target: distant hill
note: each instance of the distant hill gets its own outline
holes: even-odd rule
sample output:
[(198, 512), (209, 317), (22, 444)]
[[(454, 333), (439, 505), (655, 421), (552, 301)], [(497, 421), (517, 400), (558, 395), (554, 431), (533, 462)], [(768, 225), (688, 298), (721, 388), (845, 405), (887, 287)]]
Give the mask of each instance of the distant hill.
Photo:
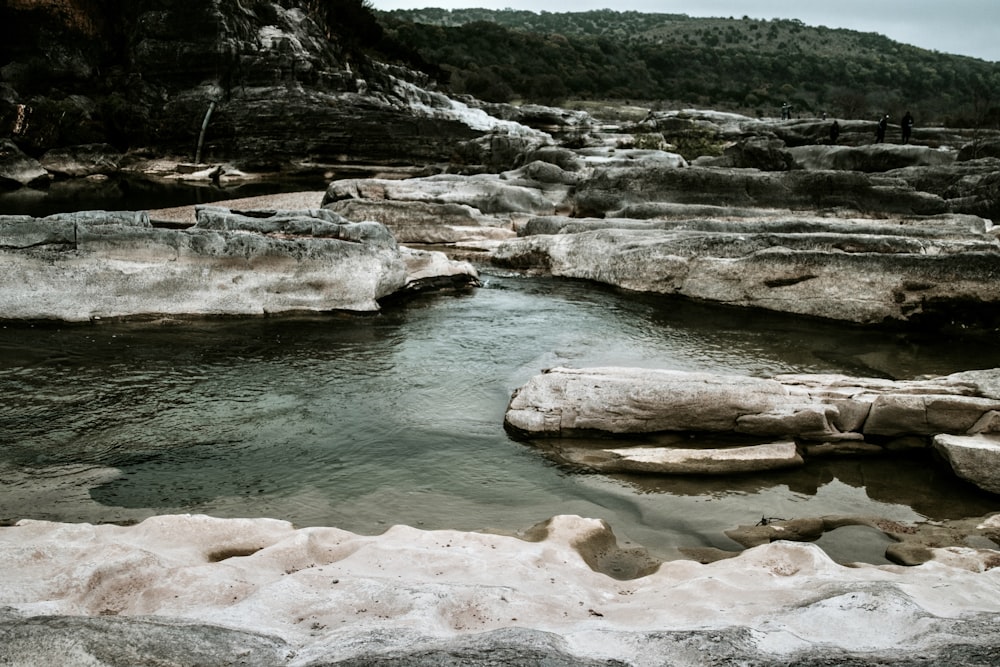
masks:
[(568, 13), (473, 9), (453, 10), (431, 8), (376, 13), (387, 35), (449, 73), (447, 84), (455, 94), (467, 93), (488, 101), (529, 101), (554, 104), (574, 99), (626, 99), (671, 107), (702, 106), (754, 115), (777, 115), (783, 102), (792, 105), (795, 116), (814, 116), (824, 112), (847, 118), (871, 118), (886, 111), (897, 118), (909, 109), (923, 122), (975, 126), (1000, 126), (1000, 64), (922, 49), (890, 40), (881, 34), (808, 26), (797, 20), (761, 20), (748, 18), (694, 18), (681, 14), (655, 14), (606, 10)]

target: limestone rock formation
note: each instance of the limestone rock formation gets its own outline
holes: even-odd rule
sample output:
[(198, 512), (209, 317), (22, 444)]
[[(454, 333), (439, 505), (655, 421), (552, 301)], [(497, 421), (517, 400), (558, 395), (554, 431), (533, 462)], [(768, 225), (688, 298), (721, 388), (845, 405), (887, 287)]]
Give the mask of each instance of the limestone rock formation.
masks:
[(797, 467), (803, 464), (803, 459), (797, 452), (796, 444), (792, 441), (749, 446), (706, 449), (686, 449), (678, 447), (633, 447), (601, 450), (610, 457), (595, 466), (593, 453), (587, 458), (588, 465), (599, 468), (603, 472), (632, 472), (662, 474), (722, 475)]
[(865, 172), (885, 172), (900, 168), (929, 166), (933, 167), (954, 164), (958, 152), (952, 150), (931, 148), (926, 146), (887, 144), (875, 144), (855, 147), (851, 146), (809, 145), (789, 148), (787, 152), (790, 158), (798, 168), (818, 170), (843, 170)]
[[(433, 90), (427, 75), (373, 61), (346, 38), (328, 34), (320, 10), (305, 3), (227, 0), (160, 2), (138, 0), (120, 8), (76, 0), (59, 3), (25, 0), (2, 7), (0, 17), (5, 23), (32, 25), (37, 29), (12, 34), (0, 112), (0, 124), (30, 156), (38, 157), (54, 149), (79, 152), (78, 145), (110, 144), (119, 150), (202, 163), (226, 163), (248, 172), (323, 171), (331, 166), (358, 164), (403, 165), (449, 163), (459, 154), (479, 168), (508, 169), (523, 151), (547, 141), (548, 135), (511, 121), (503, 121)], [(53, 167), (66, 163), (53, 157)], [(485, 143), (476, 140), (495, 134)]]
[[(795, 443), (838, 443), (884, 445), (897, 438), (937, 436), (958, 475), (996, 493), (994, 470), (1000, 465), (1000, 449), (989, 434), (1000, 431), (1000, 392), (996, 391), (1000, 370), (967, 372), (939, 378), (901, 381), (822, 375), (784, 375), (769, 379), (652, 369), (618, 368), (553, 368), (533, 378), (513, 394), (505, 416), (505, 425), (519, 436), (530, 438), (576, 438), (593, 433), (616, 437), (618, 446), (599, 440), (586, 446), (575, 441), (550, 447), (564, 460), (605, 472), (636, 471), (672, 474), (746, 471), (801, 465)], [(745, 441), (727, 444), (718, 435), (741, 436)], [(639, 438), (630, 443), (628, 437), (659, 435), (651, 443)], [(976, 434), (975, 440), (946, 438), (948, 434), (958, 436)], [(671, 433), (686, 434), (696, 440), (668, 437)]]
[(815, 662), (976, 665), (989, 664), (1000, 645), (995, 619), (1000, 612), (1000, 568), (995, 567), (996, 551), (956, 547), (930, 549), (933, 561), (916, 568), (835, 564), (818, 546), (784, 541), (762, 544), (733, 557), (705, 565), (688, 560), (659, 563), (620, 545), (604, 521), (571, 516), (557, 516), (517, 537), (453, 531), (422, 531), (398, 525), (377, 536), (363, 536), (332, 528), (295, 528), (286, 522), (179, 515), (151, 518), (131, 527), (25, 521), (0, 529), (0, 564), (5, 574), (0, 596), (0, 661), (15, 664), (227, 664), (235, 660), (250, 665), (470, 664), (625, 665), (639, 667), (667, 664), (810, 664)]
[(987, 491), (1000, 495), (1000, 436), (996, 435), (998, 429), (993, 429), (990, 433), (967, 436), (959, 435), (941, 434), (936, 436), (933, 443), (936, 450), (941, 453), (958, 476)]
[(5, 189), (18, 188), (23, 186), (42, 185), (49, 181), (50, 175), (38, 161), (24, 154), (16, 144), (9, 139), (0, 139), (0, 186)]
[[(503, 242), (490, 257), (498, 266), (597, 281), (634, 290), (868, 324), (921, 323), (929, 327), (951, 326), (953, 322), (988, 327), (996, 326), (1000, 295), (995, 288), (996, 276), (1000, 275), (1000, 246), (992, 236), (970, 234), (959, 240), (911, 236), (900, 226), (898, 236), (834, 231), (840, 220), (826, 230), (798, 232), (768, 231), (743, 231), (735, 224), (725, 231), (725, 222), (690, 220), (674, 229), (630, 223), (617, 227), (557, 234), (540, 234)], [(585, 229), (586, 221), (568, 221)]]
[[(403, 180), (375, 179), (352, 179), (332, 181), (323, 199), (323, 207), (354, 221), (375, 220), (385, 224), (402, 244), (459, 244), (473, 242), (498, 242), (516, 237), (515, 226), (530, 213), (553, 214), (562, 207), (570, 190), (561, 177), (570, 173), (550, 164), (551, 170), (544, 170), (534, 162), (515, 172), (461, 176), (446, 174)], [(543, 170), (549, 177), (537, 181), (526, 174), (536, 176)]]
[(45, 153), (40, 162), (45, 170), (56, 177), (68, 178), (78, 178), (99, 175), (107, 175), (119, 172), (123, 156), (118, 151), (108, 144), (91, 144), (84, 145), (56, 148)]
[(801, 170), (778, 172), (764, 172), (755, 170), (697, 167), (679, 169), (669, 165), (641, 165), (634, 168), (616, 167), (595, 170), (592, 177), (578, 187), (574, 195), (575, 215), (599, 217), (610, 211), (629, 205), (661, 201), (685, 204), (701, 204), (793, 209), (812, 211), (837, 208), (878, 214), (931, 215), (949, 212), (947, 205), (939, 196), (915, 190), (897, 182), (875, 179), (859, 172)]
[(476, 273), (470, 265), (403, 252), (385, 227), (375, 222), (351, 223), (328, 211), (233, 213), (208, 207), (199, 211), (199, 224), (189, 229), (153, 228), (147, 213), (89, 213), (41, 219), (18, 217), (0, 217), (0, 235), (3, 239), (0, 312), (4, 318), (82, 321), (113, 317), (256, 315), (301, 311), (376, 311), (380, 299), (445, 279), (450, 284), (476, 284)]

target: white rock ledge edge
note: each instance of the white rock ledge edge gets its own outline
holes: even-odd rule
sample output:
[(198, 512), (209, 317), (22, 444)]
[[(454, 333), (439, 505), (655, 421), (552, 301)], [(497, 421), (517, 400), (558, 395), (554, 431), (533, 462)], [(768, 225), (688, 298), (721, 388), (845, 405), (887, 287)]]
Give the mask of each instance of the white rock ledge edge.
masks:
[(453, 640), (524, 627), (560, 637), (571, 655), (593, 659), (617, 659), (633, 665), (651, 665), (664, 656), (646, 653), (652, 632), (749, 630), (757, 651), (777, 658), (820, 648), (825, 652), (922, 652), (947, 644), (988, 641), (1000, 646), (1000, 630), (981, 632), (1000, 615), (1000, 568), (989, 568), (987, 556), (997, 552), (961, 548), (935, 549), (935, 560), (916, 567), (861, 565), (849, 568), (834, 563), (816, 545), (782, 542), (752, 548), (733, 558), (705, 565), (690, 561), (669, 561), (645, 577), (621, 582), (587, 566), (587, 551), (609, 543), (610, 529), (600, 520), (569, 516), (554, 517), (531, 541), (512, 536), (396, 526), (377, 536), (364, 536), (333, 528), (295, 528), (287, 522), (270, 519), (221, 519), (200, 515), (155, 516), (133, 526), (66, 524), (27, 520), (0, 529), (0, 610), (28, 619), (53, 616), (159, 619), (248, 631), (279, 639), (293, 650), (286, 664), (341, 660), (371, 652), (375, 636), (379, 652), (405, 649), (414, 638)]

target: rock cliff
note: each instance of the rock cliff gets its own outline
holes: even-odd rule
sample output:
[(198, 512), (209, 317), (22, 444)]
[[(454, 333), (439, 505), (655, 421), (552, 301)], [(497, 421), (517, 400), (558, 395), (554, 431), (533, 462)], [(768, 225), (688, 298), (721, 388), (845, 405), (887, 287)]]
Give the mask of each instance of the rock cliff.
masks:
[[(463, 151), (463, 144), (499, 128), (527, 131), (521, 125), (497, 120), (433, 91), (427, 76), (372, 61), (340, 35), (329, 35), (320, 21), (296, 3), (244, 0), (107, 3), (82, 0), (59, 2), (20, 0), (3, 7), (0, 23), (4, 26), (3, 88), (0, 97), (0, 126), (29, 157), (39, 158), (49, 151), (69, 146), (106, 143), (121, 151), (176, 157), (188, 161), (227, 162), (247, 170), (320, 170), (328, 166), (358, 163), (392, 165), (446, 162)], [(493, 160), (479, 150), (466, 151), (472, 160)], [(340, 32), (349, 36), (352, 27), (346, 24)]]

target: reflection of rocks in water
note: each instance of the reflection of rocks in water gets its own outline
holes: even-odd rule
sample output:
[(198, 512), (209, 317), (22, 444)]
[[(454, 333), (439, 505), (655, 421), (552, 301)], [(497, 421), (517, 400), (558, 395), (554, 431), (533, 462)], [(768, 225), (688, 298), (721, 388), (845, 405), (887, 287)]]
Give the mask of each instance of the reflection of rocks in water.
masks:
[[(619, 545), (616, 537), (607, 523), (600, 520), (598, 527), (590, 529), (572, 541), (572, 545), (591, 569), (619, 580), (629, 580), (646, 576), (656, 571), (661, 562), (652, 557), (646, 549), (641, 547), (625, 548)], [(534, 526), (523, 533), (521, 538), (538, 543), (558, 534), (563, 529), (555, 520), (551, 519)]]
[[(816, 350), (812, 352), (816, 358), (833, 364), (844, 369), (844, 371), (867, 377), (875, 377), (887, 379), (897, 379), (887, 372), (879, 369), (887, 365), (879, 365), (876, 360), (851, 353), (845, 353), (839, 350)], [(870, 365), (872, 361), (876, 361), (876, 365)]]
[[(4, 500), (0, 515), (0, 525), (12, 525), (25, 517), (41, 520), (57, 521), (71, 513), (78, 521), (127, 523), (146, 518), (152, 514), (151, 510), (117, 507), (110, 511), (112, 518), (109, 519), (109, 508), (91, 495), (94, 490), (120, 479), (122, 472), (116, 468), (83, 464), (63, 464), (46, 466), (26, 467), (0, 463), (0, 473), (4, 481)], [(47, 511), (39, 508), (53, 508)]]
[[(995, 551), (1000, 545), (1000, 514), (986, 517), (960, 519), (951, 521), (904, 524), (875, 517), (833, 516), (786, 519), (764, 517), (754, 526), (743, 525), (725, 532), (726, 536), (748, 549), (778, 541), (811, 542), (822, 548), (832, 559), (841, 564), (868, 563), (877, 565), (893, 563), (912, 566), (932, 560), (936, 560), (975, 570), (1000, 566), (1000, 554)], [(705, 563), (731, 557), (736, 553), (715, 549), (688, 549), (683, 552)]]
[(980, 516), (996, 509), (996, 497), (981, 491), (955, 477), (946, 466), (928, 452), (888, 455), (858, 459), (839, 458), (810, 460), (799, 469), (723, 476), (708, 476), (617, 474), (609, 476), (643, 493), (656, 493), (694, 497), (707, 497), (740, 494), (752, 495), (767, 489), (787, 487), (790, 492), (807, 496), (816, 496), (823, 487), (836, 480), (848, 486), (862, 490), (872, 500), (888, 504), (912, 507), (919, 514), (933, 520), (956, 519), (971, 516)]
[(882, 531), (871, 526), (844, 526), (825, 533), (813, 542), (821, 547), (833, 560), (840, 563), (860, 562), (874, 564), (886, 564), (893, 562), (885, 557), (887, 547), (896, 543), (893, 539)]

